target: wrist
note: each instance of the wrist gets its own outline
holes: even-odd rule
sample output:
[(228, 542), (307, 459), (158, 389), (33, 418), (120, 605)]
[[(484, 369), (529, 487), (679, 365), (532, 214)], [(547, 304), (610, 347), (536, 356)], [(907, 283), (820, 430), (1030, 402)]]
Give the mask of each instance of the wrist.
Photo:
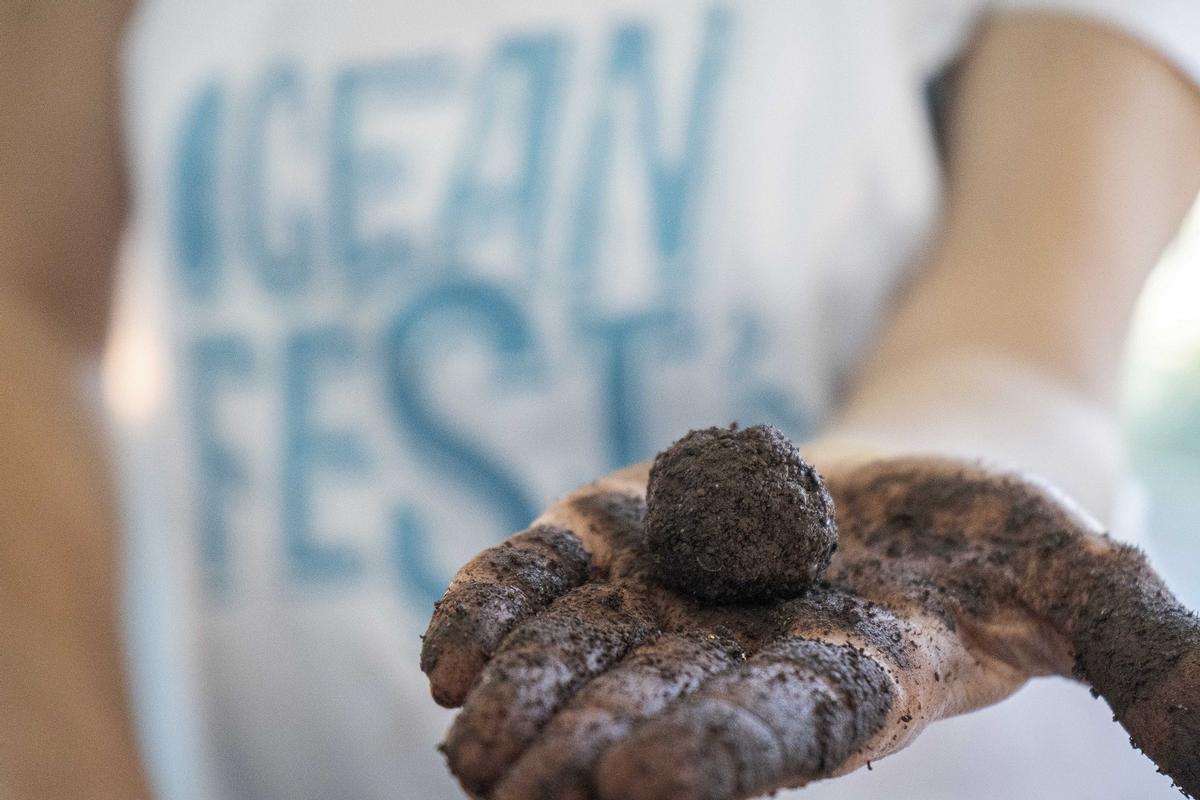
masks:
[(910, 369), (877, 372), (861, 385), (815, 443), (819, 452), (875, 451), (881, 454), (931, 454), (983, 460), (1037, 474), (1063, 489), (1092, 514), (1107, 520), (1117, 488), (1125, 476), (1123, 446), (1117, 411), (1111, 405), (1088, 395), (1055, 376), (1040, 371), (1018, 360), (992, 353), (946, 350)]

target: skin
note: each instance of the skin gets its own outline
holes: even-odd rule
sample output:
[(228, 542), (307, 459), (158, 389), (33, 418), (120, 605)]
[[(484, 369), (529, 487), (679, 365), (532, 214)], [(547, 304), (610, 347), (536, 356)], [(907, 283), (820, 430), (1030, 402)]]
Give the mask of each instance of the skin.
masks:
[(823, 439), (849, 440), (892, 453), (941, 452), (971, 458), (983, 456), (1040, 473), (1104, 522), (1122, 471), (1118, 400), (1125, 333), (1142, 283), (1177, 230), (1200, 185), (1200, 92), (1147, 50), (1106, 28), (1048, 15), (1020, 15), (993, 22), (980, 33), (961, 70), (949, 119), (946, 208), (928, 257), (877, 340)]
[(0, 409), (0, 607), (0, 795), (9, 798), (138, 798), (150, 796), (138, 759), (124, 680), (117, 609), (116, 526), (108, 469), (92, 414), (75, 384), (82, 362), (100, 349), (107, 318), (111, 268), (125, 209), (117, 114), (117, 42), (131, 4), (111, 1), (25, 2), (0, 3), (0, 208)]
[[(1200, 105), (1194, 89), (1154, 54), (1111, 31), (1063, 18), (1014, 15), (989, 25), (969, 54), (952, 124), (948, 210), (930, 253), (827, 436), (804, 451), (825, 470), (821, 452), (946, 450), (993, 456), (1033, 467), (1101, 514), (1117, 471), (1112, 402), (1117, 352), (1134, 295), (1200, 186)], [(76, 390), (74, 376), (102, 347), (114, 253), (125, 213), (116, 93), (118, 45), (131, 3), (120, 0), (20, 0), (0, 6), (0, 243), (0, 467), (0, 680), (0, 795), (19, 799), (147, 797), (125, 694), (116, 611), (116, 531), (108, 470), (92, 419)], [(660, 625), (648, 597), (623, 589), (618, 610), (609, 591), (580, 601), (614, 623), (607, 661), (597, 661), (591, 681), (636, 688), (642, 681), (606, 667), (616, 664), (674, 675), (674, 686), (637, 703), (654, 715), (722, 669), (769, 619), (729, 609), (716, 646), (707, 638), (660, 639), (622, 657), (623, 638)], [(551, 651), (553, 625), (525, 641), (524, 658), (540, 658)], [(776, 662), (726, 691), (755, 691)], [(844, 698), (870, 667), (829, 670), (846, 676)], [(967, 682), (960, 691), (981, 698), (996, 686)], [(548, 687), (518, 683), (526, 696), (548, 700)], [(821, 676), (796, 674), (783, 683), (798, 690)], [(810, 661), (836, 665), (835, 651), (818, 648)], [(630, 705), (614, 704), (618, 741)], [(463, 680), (442, 699), (451, 701), (475, 684)], [(462, 741), (485, 741), (486, 723)], [(569, 605), (554, 624), (571, 628)], [(572, 697), (589, 681), (556, 690)], [(867, 721), (855, 717), (842, 743)], [(787, 730), (803, 736), (803, 716)]]
[(423, 665), (442, 704), (463, 706), (443, 745), (451, 769), (472, 795), (503, 800), (567, 798), (641, 799), (748, 797), (847, 772), (902, 748), (931, 722), (1000, 701), (1034, 676), (1055, 674), (1087, 681), (1107, 700), (1136, 743), (1188, 792), (1200, 792), (1200, 621), (1177, 603), (1138, 552), (1102, 536), (1100, 526), (1057, 492), (1027, 476), (945, 458), (898, 458), (830, 465), (826, 481), (837, 505), (840, 546), (823, 582), (798, 597), (748, 605), (709, 604), (661, 585), (642, 537), (647, 470), (638, 467), (587, 486), (549, 509), (535, 528), (577, 540), (591, 557), (589, 579), (554, 581), (563, 594), (547, 603), (546, 591), (526, 604), (509, 604), (502, 639), (477, 635), (496, 620), (473, 602), (484, 573), (507, 563), (506, 578), (486, 583), (493, 591), (512, 586), (525, 595), (548, 574), (578, 576), (577, 549), (566, 559), (549, 554), (532, 569), (503, 545), (468, 564), (440, 603), (426, 635)]

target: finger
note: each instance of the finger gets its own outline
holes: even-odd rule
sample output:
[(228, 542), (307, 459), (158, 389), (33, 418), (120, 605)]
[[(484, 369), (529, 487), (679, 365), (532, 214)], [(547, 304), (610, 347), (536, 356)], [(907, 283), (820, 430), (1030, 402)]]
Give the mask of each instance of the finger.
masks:
[(1116, 718), (1130, 734), (1132, 743), (1144, 751), (1177, 785), (1192, 796), (1200, 796), (1200, 619), (1178, 602), (1139, 551), (1101, 539), (1044, 569), (1054, 573), (1048, 616), (1066, 631), (1074, 650), (1076, 675), (1085, 680), (1110, 704)]
[(483, 551), (457, 573), (446, 593), (436, 606), (431, 622), (423, 638), (421, 669), (429, 678), (433, 696), (439, 704), (450, 707), (460, 706), (483, 666), (504, 637), (520, 622), (546, 607), (551, 601), (584, 582), (589, 573), (589, 558), (578, 538), (570, 531), (548, 526), (538, 526), (515, 536), (498, 546)]
[(1097, 524), (1044, 485), (1007, 475), (987, 486), (1006, 500), (1005, 543), (1018, 545), (1005, 559), (1023, 604), (1058, 631), (1073, 658), (1064, 660), (1060, 672), (1085, 680), (1108, 702), (1118, 720), (1130, 734), (1131, 742), (1142, 750), (1187, 793), (1200, 794), (1200, 619), (1181, 604), (1139, 550), (1098, 534)]
[(787, 786), (796, 786), (832, 773), (882, 726), (893, 699), (892, 682), (882, 667), (853, 646), (790, 638), (768, 646), (738, 670), (715, 677), (694, 694), (676, 703), (662, 716), (648, 721), (602, 756), (596, 772), (599, 796), (608, 800), (710, 800), (751, 797)]
[(451, 770), (467, 790), (477, 795), (485, 794), (532, 741), (550, 716), (585, 682), (621, 659), (629, 650), (656, 632), (653, 616), (644, 598), (632, 596), (622, 589), (602, 584), (588, 584), (555, 601), (541, 614), (520, 625), (509, 635), (485, 668), (448, 733), (444, 748)]
[(657, 714), (680, 697), (696, 690), (706, 678), (734, 667), (744, 660), (742, 649), (730, 640), (711, 635), (696, 634), (691, 636), (666, 635), (637, 649), (617, 666), (591, 681), (550, 721), (532, 745), (497, 786), (493, 796), (495, 800), (586, 800), (594, 796), (591, 771), (600, 754), (611, 744), (629, 734), (638, 722)]

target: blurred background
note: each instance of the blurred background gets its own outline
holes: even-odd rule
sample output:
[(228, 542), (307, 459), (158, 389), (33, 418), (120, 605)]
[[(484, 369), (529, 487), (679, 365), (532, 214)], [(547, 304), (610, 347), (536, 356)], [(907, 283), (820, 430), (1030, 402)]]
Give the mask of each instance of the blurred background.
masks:
[(1194, 207), (1180, 234), (1151, 277), (1140, 300), (1129, 343), (1125, 389), (1126, 427), (1132, 466), (1143, 487), (1147, 501), (1154, 556), (1177, 593), (1192, 607), (1200, 606), (1200, 307), (1200, 205)]

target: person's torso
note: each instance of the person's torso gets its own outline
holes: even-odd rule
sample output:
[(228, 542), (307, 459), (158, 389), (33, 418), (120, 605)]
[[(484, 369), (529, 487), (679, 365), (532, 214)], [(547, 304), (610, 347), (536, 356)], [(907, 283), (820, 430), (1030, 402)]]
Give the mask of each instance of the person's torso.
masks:
[(802, 440), (830, 409), (927, 234), (937, 202), (937, 163), (925, 95), (930, 68), (966, 33), (970, 3), (949, 3), (932, 33), (911, 4), (796, 2), (515, 2), (164, 2), (147, 6), (130, 42), (127, 101), (136, 202), (127, 260), (138, 311), (162, 328), (141, 346), (159, 347), (168, 379), (141, 411), (165, 443), (142, 479), (156, 481), (168, 543), (153, 550), (177, 578), (162, 590), (184, 622), (173, 634), (193, 680), (215, 795), (233, 798), (459, 797), (433, 748), (448, 718), (433, 706), (417, 667), (418, 636), (456, 564), (530, 521), (546, 501), (603, 472), (649, 456), (691, 427), (769, 421)]

